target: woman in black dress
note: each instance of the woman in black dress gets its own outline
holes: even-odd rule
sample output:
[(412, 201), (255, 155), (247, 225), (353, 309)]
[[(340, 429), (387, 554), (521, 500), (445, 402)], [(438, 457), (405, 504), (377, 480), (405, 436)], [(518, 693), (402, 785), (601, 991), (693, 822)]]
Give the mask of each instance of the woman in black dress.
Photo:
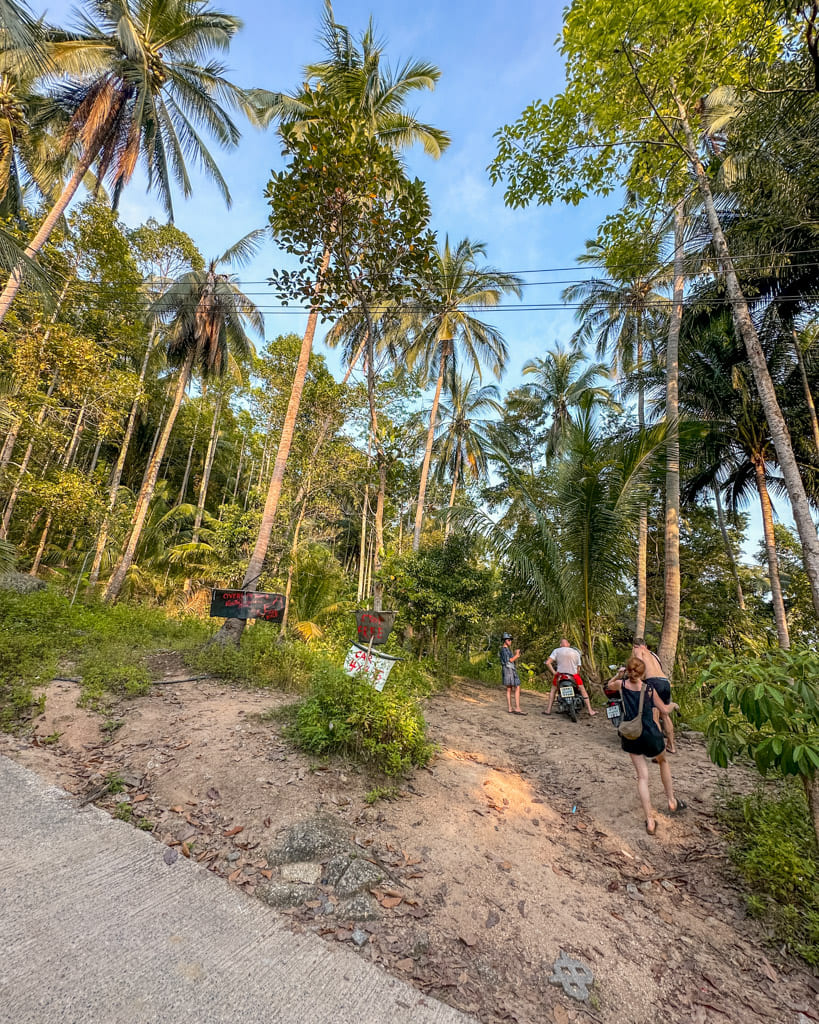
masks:
[(636, 772), (638, 793), (646, 819), (646, 830), (650, 836), (655, 834), (657, 825), (649, 791), (648, 759), (658, 764), (670, 814), (675, 814), (684, 809), (686, 804), (675, 797), (669, 762), (665, 754), (665, 740), (653, 714), (655, 709), (664, 714), (669, 714), (679, 706), (675, 703), (665, 704), (651, 685), (644, 682), (646, 664), (640, 659), (633, 657), (627, 662), (623, 679), (611, 679), (607, 685), (607, 690), (621, 690), (624, 704), (624, 721), (637, 718), (641, 690), (646, 687), (642, 712), (642, 733), (638, 738), (632, 740), (621, 737), (622, 748), (630, 755)]

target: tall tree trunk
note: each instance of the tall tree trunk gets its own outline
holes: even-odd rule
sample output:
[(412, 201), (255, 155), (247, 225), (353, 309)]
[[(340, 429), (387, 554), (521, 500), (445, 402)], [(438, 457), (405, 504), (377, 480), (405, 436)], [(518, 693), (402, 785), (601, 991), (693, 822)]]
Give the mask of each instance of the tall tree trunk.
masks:
[(799, 338), (795, 328), (792, 333), (793, 335), (794, 347), (805, 396), (806, 404), (808, 408), (811, 421), (814, 444), (817, 452), (819, 455), (819, 422), (805, 366), (803, 355)]
[[(810, 778), (802, 776), (802, 780), (805, 790), (811, 816), (811, 822), (814, 829), (817, 844), (819, 844), (819, 778), (815, 775)], [(819, 69), (817, 69), (817, 77), (819, 77)]]
[[(16, 503), (18, 499), (24, 478), (32, 455), (38, 430), (34, 430), (19, 467), (17, 476), (8, 500), (0, 527), (0, 539), (6, 539)], [(53, 394), (59, 379), (59, 371), (55, 371), (53, 375), (43, 403), (37, 415), (35, 426), (37, 428), (41, 425), (45, 418), (48, 400)]]
[(680, 536), (679, 532), (680, 498), (679, 395), (679, 341), (683, 310), (684, 286), (684, 234), (685, 220), (684, 203), (681, 199), (674, 209), (674, 267), (672, 308), (666, 350), (666, 421), (668, 433), (666, 447), (666, 493), (665, 516), (664, 617), (658, 655), (670, 680), (673, 675), (679, 634), (681, 590), (680, 569)]
[(374, 540), (375, 544), (373, 574), (374, 579), (373, 590), (373, 610), (379, 613), (382, 609), (383, 601), (383, 583), (379, 577), (384, 554), (383, 527), (384, 511), (386, 491), (387, 471), (386, 459), (383, 452), (379, 453), (379, 486), (377, 496), (375, 522), (375, 535)]
[(744, 343), (779, 465), (790, 501), (793, 516), (800, 538), (805, 569), (810, 583), (814, 610), (819, 617), (819, 538), (792, 445), (788, 428), (780, 407), (764, 353), (743, 292), (739, 283), (716, 208), (706, 172), (698, 156), (693, 134), (684, 105), (677, 99), (681, 122), (686, 139), (688, 159), (696, 176), (716, 250), (724, 276), (735, 327)]
[[(202, 524), (212, 468), (215, 458), (219, 434), (218, 430), (223, 394), (218, 395), (214, 409), (213, 417), (203, 469), (203, 474), (201, 479), (192, 535), (192, 543), (198, 543)], [(184, 582), (183, 589), (185, 594), (190, 593), (192, 580), (189, 576)]]
[(765, 547), (767, 557), (773, 609), (778, 638), (779, 646), (786, 650), (790, 648), (789, 634), (780, 579), (771, 503), (765, 478), (765, 465), (763, 457), (758, 457), (753, 460), (756, 483), (761, 507)]
[(22, 418), (17, 417), (13, 422), (5, 437), (3, 446), (0, 452), (0, 472), (3, 472), (8, 466), (11, 460), (12, 454), (23, 422)]
[(88, 478), (92, 478), (97, 465), (103, 439), (101, 434), (98, 434), (98, 436), (89, 467), (87, 471)]
[[(38, 255), (78, 188), (89, 169), (99, 147), (91, 145), (79, 162), (73, 174), (64, 187), (60, 196), (46, 217), (32, 240), (25, 249), (25, 256), (32, 259)], [(4, 319), (23, 279), (23, 267), (19, 265), (13, 270), (0, 298), (0, 323)]]
[(38, 572), (45, 549), (48, 536), (53, 519), (53, 514), (50, 513), (47, 518), (40, 539), (37, 551), (33, 562), (29, 572), (29, 576), (36, 576)]
[(446, 367), (446, 356), (442, 353), (440, 359), (439, 373), (433, 400), (420, 479), (418, 500), (416, 510), (412, 548), (413, 552), (419, 550), (423, 515), (424, 503), (430, 466), (435, 427)]
[(108, 583), (104, 596), (105, 602), (112, 602), (118, 597), (127, 573), (132, 564), (152, 499), (161, 464), (176, 417), (181, 406), (185, 391), (189, 383), (195, 354), (192, 350), (180, 371), (173, 403), (160, 438), (147, 467), (146, 476), (140, 491), (132, 518), (130, 533), (123, 552)]
[[(644, 503), (640, 508), (638, 523), (638, 542), (637, 553), (635, 638), (645, 637), (645, 631), (647, 612), (647, 546), (648, 512)], [(641, 321), (638, 317), (636, 329), (637, 333), (636, 346), (638, 375), (642, 376), (643, 350), (641, 327)], [(641, 431), (645, 429), (644, 396), (642, 379), (640, 379), (638, 393), (638, 426)]]
[(112, 517), (116, 504), (125, 463), (133, 435), (150, 357), (154, 344), (155, 334), (152, 329), (143, 358), (138, 379), (138, 388), (131, 407), (123, 439), (111, 477), (109, 488), (109, 501), (97, 540), (94, 558), (89, 576), (88, 587), (94, 587), (98, 580), (102, 561), (109, 534)]
[(245, 440), (243, 436), (240, 448), (240, 454), (238, 462), (237, 471), (232, 497), (235, 504), (237, 496), (240, 481), (244, 455), (245, 451)]
[(715, 483), (713, 490), (719, 526), (725, 549), (736, 588), (738, 604), (741, 610), (745, 610), (746, 605), (733, 549), (726, 525), (720, 493), (719, 485)]
[(366, 481), (362, 509), (362, 516), (359, 549), (359, 561), (357, 595), (357, 602), (361, 603), (364, 597), (364, 589), (366, 554), (367, 532), (367, 519), (369, 508), (369, 481)]
[(195, 446), (202, 409), (202, 404), (201, 400), (198, 409), (193, 432), (190, 444), (181, 486), (177, 501), (177, 505), (182, 505), (185, 501)]
[[(318, 316), (318, 307), (313, 304), (309, 315), (290, 394), (258, 536), (242, 584), (242, 590), (256, 589), (257, 580), (263, 571), (282, 488), (283, 481), (309, 362)], [(214, 639), (222, 643), (238, 643), (244, 630), (246, 620), (227, 619)], [(323, 277), (329, 264), (330, 254), (329, 249), (324, 252), (320, 273), (313, 290), (317, 296), (321, 290)]]
[[(462, 456), (462, 449), (459, 441), (457, 452), (448, 507), (450, 511), (454, 506), (460, 471)], [(445, 538), (448, 538), (451, 527), (451, 516), (447, 515), (444, 534)]]
[(193, 543), (198, 542), (200, 530), (204, 515), (205, 506), (211, 473), (215, 458), (219, 435), (219, 425), (223, 396), (219, 394), (214, 409), (213, 419), (207, 448), (200, 487), (193, 532)]

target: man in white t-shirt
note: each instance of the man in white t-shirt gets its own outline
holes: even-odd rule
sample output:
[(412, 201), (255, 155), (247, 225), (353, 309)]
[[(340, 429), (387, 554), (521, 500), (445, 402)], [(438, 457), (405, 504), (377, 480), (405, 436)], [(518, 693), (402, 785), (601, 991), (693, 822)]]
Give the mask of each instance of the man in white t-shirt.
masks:
[(549, 696), (546, 714), (551, 713), (559, 677), (563, 675), (572, 676), (584, 701), (590, 716), (594, 716), (596, 712), (592, 709), (589, 697), (578, 671), (582, 660), (580, 652), (573, 648), (566, 638), (562, 638), (558, 648), (552, 651), (546, 663), (547, 667), (553, 672), (552, 687)]

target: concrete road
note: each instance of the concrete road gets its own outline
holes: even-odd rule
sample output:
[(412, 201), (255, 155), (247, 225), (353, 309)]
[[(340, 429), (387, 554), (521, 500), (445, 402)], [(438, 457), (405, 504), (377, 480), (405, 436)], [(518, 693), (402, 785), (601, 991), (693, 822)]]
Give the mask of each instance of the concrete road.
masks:
[(303, 1024), (468, 1024), (472, 1019), (389, 976), (348, 949), (332, 947), (311, 934), (293, 935), (274, 911), (181, 856), (171, 867), (162, 862), (166, 846), (91, 806), (81, 811), (67, 795), (0, 755), (0, 1023), (7, 1024)]

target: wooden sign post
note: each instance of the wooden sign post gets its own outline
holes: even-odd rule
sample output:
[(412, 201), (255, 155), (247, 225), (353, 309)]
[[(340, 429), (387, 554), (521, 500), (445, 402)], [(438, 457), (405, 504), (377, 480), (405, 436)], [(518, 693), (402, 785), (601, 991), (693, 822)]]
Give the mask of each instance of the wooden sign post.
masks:
[(210, 610), (210, 617), (248, 619), (255, 618), (270, 622), (282, 622), (285, 605), (285, 596), (281, 594), (236, 590), (213, 589)]

